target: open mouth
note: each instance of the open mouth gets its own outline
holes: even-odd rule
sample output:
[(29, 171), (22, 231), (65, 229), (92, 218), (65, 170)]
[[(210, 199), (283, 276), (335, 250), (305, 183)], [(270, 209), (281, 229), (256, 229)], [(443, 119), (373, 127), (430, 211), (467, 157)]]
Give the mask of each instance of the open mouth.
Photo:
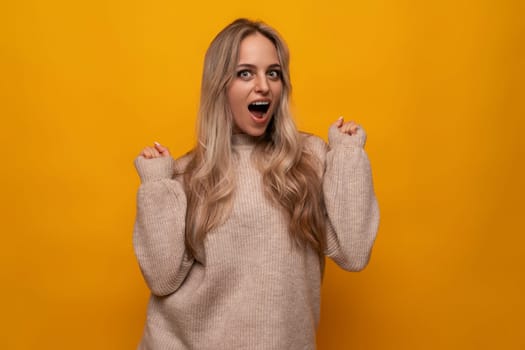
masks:
[(269, 109), (270, 105), (270, 101), (257, 101), (250, 103), (248, 106), (249, 111), (255, 116), (259, 118), (261, 118), (266, 114)]

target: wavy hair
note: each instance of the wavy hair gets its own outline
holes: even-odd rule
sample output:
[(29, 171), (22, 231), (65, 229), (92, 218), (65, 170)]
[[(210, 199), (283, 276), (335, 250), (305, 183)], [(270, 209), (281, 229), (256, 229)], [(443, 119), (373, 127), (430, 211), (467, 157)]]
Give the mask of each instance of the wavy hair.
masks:
[(265, 194), (270, 201), (282, 207), (289, 220), (289, 231), (292, 241), (302, 247), (309, 246), (321, 256), (326, 245), (326, 211), (322, 193), (321, 176), (316, 158), (303, 146), (303, 136), (298, 132), (290, 112), (289, 101), (291, 90), (289, 67), (289, 52), (287, 46), (276, 31), (262, 22), (238, 19), (223, 29), (214, 39), (206, 52), (201, 87), (201, 94), (197, 128), (197, 144), (191, 152), (191, 158), (184, 172), (184, 185), (187, 198), (186, 227), (185, 241), (187, 249), (195, 256), (207, 233), (224, 223), (231, 211), (233, 193), (235, 189), (235, 175), (232, 166), (233, 153), (231, 143), (231, 137), (234, 123), (227, 97), (227, 90), (234, 78), (241, 42), (248, 36), (258, 33), (266, 37), (275, 45), (282, 71), (282, 92), (279, 104), (263, 136), (254, 149), (253, 158), (255, 163), (262, 175)]

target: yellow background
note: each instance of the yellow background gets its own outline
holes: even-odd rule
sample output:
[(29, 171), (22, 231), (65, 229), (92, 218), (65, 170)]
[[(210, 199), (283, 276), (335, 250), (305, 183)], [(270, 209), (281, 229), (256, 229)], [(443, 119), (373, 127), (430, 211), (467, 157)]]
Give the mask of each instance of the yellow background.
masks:
[(116, 1), (20, 0), (0, 3), (1, 227), (1, 349), (133, 349), (141, 336), (148, 294), (133, 255), (131, 237), (138, 180), (131, 162), (140, 149), (156, 140), (168, 145), (177, 156), (192, 147), (203, 54), (215, 33), (239, 16), (263, 19), (282, 33), (291, 48), (294, 110), (301, 129), (324, 136), (330, 123), (340, 115), (361, 122), (369, 134), (367, 147), (383, 218), (370, 266), (360, 274), (345, 273), (329, 263), (323, 289), (318, 349), (525, 349), (524, 254), (524, 173), (525, 51), (524, 2), (520, 0), (292, 1)]

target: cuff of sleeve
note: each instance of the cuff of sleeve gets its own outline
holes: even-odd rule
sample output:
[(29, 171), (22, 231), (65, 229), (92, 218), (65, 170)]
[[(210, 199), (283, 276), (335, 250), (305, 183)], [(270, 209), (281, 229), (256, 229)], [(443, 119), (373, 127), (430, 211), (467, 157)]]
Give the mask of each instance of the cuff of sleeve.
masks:
[(164, 179), (169, 179), (173, 177), (174, 171), (174, 159), (171, 157), (164, 157), (149, 159), (140, 156), (135, 159), (135, 166), (136, 168), (142, 183), (150, 182), (159, 180)]
[(359, 147), (363, 148), (366, 142), (366, 133), (361, 126), (359, 126), (355, 135), (349, 135), (341, 132), (336, 126), (332, 125), (329, 130), (328, 138), (330, 146), (340, 145), (351, 148), (352, 147)]

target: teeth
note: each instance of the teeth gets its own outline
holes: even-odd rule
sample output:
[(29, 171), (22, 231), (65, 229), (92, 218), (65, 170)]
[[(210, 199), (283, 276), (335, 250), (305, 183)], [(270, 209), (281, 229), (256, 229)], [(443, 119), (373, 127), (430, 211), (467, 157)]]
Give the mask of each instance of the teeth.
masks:
[(254, 105), (267, 105), (270, 103), (266, 101), (257, 101), (252, 103)]

